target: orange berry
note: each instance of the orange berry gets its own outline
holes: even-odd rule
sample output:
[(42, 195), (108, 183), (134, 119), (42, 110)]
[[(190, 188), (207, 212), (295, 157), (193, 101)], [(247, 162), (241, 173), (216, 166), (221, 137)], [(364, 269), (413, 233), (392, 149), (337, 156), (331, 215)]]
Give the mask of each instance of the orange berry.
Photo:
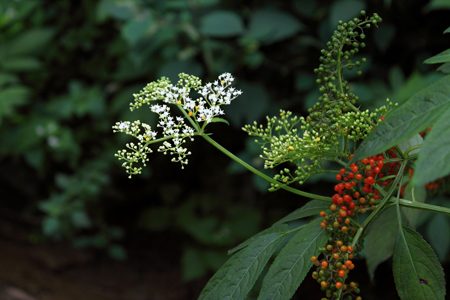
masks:
[(328, 226), (327, 225), (325, 222), (321, 222), (320, 226), (322, 226), (320, 227), (324, 229)]
[(348, 229), (348, 227), (347, 226), (343, 226), (341, 229), (341, 230), (344, 234)]
[(322, 267), (326, 268), (328, 266), (328, 262), (326, 261), (322, 261), (321, 263)]
[(334, 253), (333, 256), (333, 258), (337, 260), (337, 258), (338, 260), (340, 255), (338, 253)]
[(312, 256), (311, 259), (312, 262), (314, 262), (318, 259), (317, 258), (316, 256)]
[(351, 260), (347, 260), (346, 259), (345, 264), (347, 267), (352, 264), (352, 261)]
[(342, 252), (346, 252), (347, 250), (347, 246), (344, 245), (340, 247), (340, 249)]
[(346, 271), (348, 269), (346, 265), (342, 265), (341, 268), (341, 270)]
[(348, 252), (353, 252), (354, 250), (353, 246), (349, 245), (351, 246), (348, 246)]
[(340, 277), (344, 277), (346, 273), (344, 270), (340, 270), (338, 274), (339, 274)]
[(327, 287), (328, 285), (326, 281), (322, 281), (321, 284), (322, 287)]
[(334, 204), (333, 203), (330, 207), (331, 210), (333, 211), (337, 209), (337, 206)]
[(340, 282), (336, 282), (336, 284), (335, 285), (337, 289), (340, 289), (342, 287), (342, 283)]
[(325, 211), (321, 211), (320, 214), (321, 217), (325, 217), (327, 214)]
[(340, 247), (343, 245), (343, 241), (339, 240), (337, 242), (336, 240), (336, 244), (339, 248)]
[(355, 266), (352, 262), (352, 264), (348, 266), (349, 271), (350, 270), (352, 270), (356, 267)]

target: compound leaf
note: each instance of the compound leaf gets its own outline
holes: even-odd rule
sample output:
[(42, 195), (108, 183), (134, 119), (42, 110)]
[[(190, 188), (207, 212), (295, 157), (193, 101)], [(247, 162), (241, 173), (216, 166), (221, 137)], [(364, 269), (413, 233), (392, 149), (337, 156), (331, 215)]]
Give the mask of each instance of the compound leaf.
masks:
[(430, 64), (443, 63), (450, 62), (450, 49), (448, 49), (424, 61), (425, 64)]
[(401, 299), (416, 300), (427, 300), (431, 299), (440, 300), (444, 300), (446, 292), (444, 274), (443, 270), (435, 254), (432, 249), (420, 235), (418, 232), (406, 227), (402, 227), (398, 235), (395, 245), (393, 263), (393, 270), (394, 278), (397, 290)]
[(361, 144), (354, 156), (350, 162), (351, 163), (371, 155), (377, 154), (390, 148), (395, 145), (404, 141), (421, 131), (432, 125), (440, 116), (442, 112), (450, 108), (450, 76), (446, 76), (416, 94), (401, 106), (388, 114), (385, 120), (378, 125), (367, 137)]
[(264, 235), (268, 235), (274, 233), (282, 233), (286, 231), (287, 231), (287, 225), (285, 224), (279, 224), (275, 225), (275, 223), (273, 226), (266, 229), (262, 231), (250, 238), (245, 241), (232, 249), (228, 251), (228, 254), (233, 254), (233, 253), (238, 251), (243, 248), (247, 247), (248, 245), (252, 243), (258, 238)]
[(224, 281), (221, 282), (220, 293), (219, 298), (217, 294), (216, 294), (214, 299), (229, 300), (233, 300), (244, 299), (251, 289), (270, 258), (278, 246), (285, 236), (279, 233), (274, 233), (262, 236), (257, 239), (242, 251), (238, 253), (238, 262), (232, 265)]
[(448, 108), (444, 111), (441, 111), (441, 114), (435, 123), (432, 130), (428, 133), (424, 143), (421, 148), (419, 156), (416, 164), (416, 168), (411, 183), (412, 185), (425, 184), (445, 176), (450, 173), (450, 140), (447, 138), (450, 133), (450, 108)]
[(320, 227), (321, 217), (314, 220), (300, 230), (287, 244), (279, 253), (264, 279), (261, 292), (257, 300), (267, 300), (272, 299), (281, 300), (290, 299), (300, 285), (313, 263), (310, 260), (313, 255), (319, 256), (318, 248), (324, 245), (328, 240), (330, 233)]
[(370, 277), (373, 281), (374, 273), (378, 265), (387, 259), (392, 256), (395, 242), (398, 234), (397, 217), (395, 208), (393, 207), (387, 209), (375, 219), (366, 238), (366, 261)]

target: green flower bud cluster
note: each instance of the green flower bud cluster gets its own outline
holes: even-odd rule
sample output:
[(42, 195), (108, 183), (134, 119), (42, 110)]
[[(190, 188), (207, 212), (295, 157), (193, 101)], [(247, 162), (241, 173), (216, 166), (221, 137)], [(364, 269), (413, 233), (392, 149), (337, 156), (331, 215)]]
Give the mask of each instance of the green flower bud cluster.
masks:
[[(248, 134), (260, 138), (256, 141), (262, 144), (263, 153), (262, 157), (265, 161), (264, 167), (272, 169), (281, 164), (288, 162), (296, 166), (295, 171), (285, 168), (273, 177), (280, 184), (273, 184), (270, 190), (275, 190), (286, 184), (297, 182), (301, 184), (312, 175), (324, 172), (322, 164), (324, 160), (336, 161), (344, 165), (349, 158), (350, 152), (347, 148), (350, 140), (356, 142), (365, 138), (390, 110), (385, 105), (374, 112), (360, 111), (355, 105), (359, 98), (351, 92), (348, 83), (343, 77), (343, 69), (359, 68), (366, 60), (352, 62), (354, 55), (366, 45), (358, 40), (365, 38), (364, 29), (376, 25), (383, 20), (375, 13), (372, 17), (362, 20), (355, 18), (347, 23), (340, 21), (338, 26), (332, 37), (331, 41), (327, 43), (327, 49), (322, 50), (321, 65), (313, 71), (318, 75), (317, 83), (322, 94), (315, 105), (308, 110), (309, 115), (305, 118), (301, 117), (292, 117), (292, 112), (281, 111), (280, 117), (267, 118), (267, 127), (256, 124), (248, 125), (243, 128)], [(393, 105), (388, 99), (389, 107)], [(352, 50), (343, 50), (348, 47)], [(360, 14), (365, 15), (364, 10)], [(344, 158), (342, 162), (339, 157)]]
[[(383, 20), (376, 13), (372, 17), (362, 20), (355, 18), (348, 23), (340, 22), (331, 39), (327, 44), (327, 49), (321, 50), (322, 56), (320, 56), (321, 65), (313, 71), (319, 76), (316, 82), (320, 86), (319, 90), (322, 94), (315, 105), (308, 110), (309, 115), (306, 119), (314, 130), (321, 131), (330, 139), (335, 142), (339, 136), (334, 134), (341, 132), (339, 128), (336, 128), (336, 121), (342, 118), (342, 115), (350, 111), (360, 112), (354, 105), (360, 98), (351, 92), (348, 83), (343, 77), (343, 70), (346, 68), (351, 70), (355, 67), (359, 69), (362, 63), (366, 62), (365, 57), (359, 61), (353, 62), (352, 60), (355, 54), (359, 52), (359, 49), (365, 47), (365, 43), (358, 41), (365, 38), (364, 28), (369, 28), (373, 25), (376, 25)], [(375, 125), (371, 120), (364, 116), (367, 123), (363, 128), (372, 127)], [(343, 127), (347, 127), (349, 125), (345, 117)], [(352, 50), (344, 50), (345, 47), (350, 47)], [(360, 14), (365, 15), (364, 10)], [(360, 76), (360, 70), (356, 71)], [(361, 124), (358, 124), (358, 125), (361, 131)]]
[[(260, 139), (255, 141), (262, 144), (263, 153), (260, 157), (265, 160), (264, 167), (272, 169), (277, 166), (283, 163), (289, 162), (297, 166), (293, 172), (286, 168), (273, 178), (283, 184), (289, 184), (293, 182), (298, 182), (302, 184), (306, 179), (315, 174), (323, 172), (322, 165), (322, 159), (328, 154), (332, 154), (330, 145), (323, 141), (325, 137), (315, 130), (308, 130), (309, 126), (303, 117), (292, 116), (292, 112), (280, 110), (280, 118), (275, 117), (267, 118), (267, 128), (257, 124), (256, 122), (252, 125), (247, 125), (243, 128), (250, 136), (254, 136)], [(271, 190), (279, 188), (279, 185), (273, 185)], [(302, 129), (301, 134), (297, 128), (300, 124)]]

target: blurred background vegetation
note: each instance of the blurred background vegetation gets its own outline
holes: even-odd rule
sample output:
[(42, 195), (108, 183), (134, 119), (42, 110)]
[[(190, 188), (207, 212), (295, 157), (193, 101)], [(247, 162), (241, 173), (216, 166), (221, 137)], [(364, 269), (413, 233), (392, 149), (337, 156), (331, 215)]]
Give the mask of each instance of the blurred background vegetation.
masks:
[[(236, 85), (245, 92), (225, 112), (231, 126), (220, 124), (211, 125), (214, 138), (224, 146), (258, 168), (262, 168), (259, 147), (240, 130), (243, 125), (276, 114), (280, 108), (302, 113), (316, 102), (318, 95), (313, 70), (319, 63), (320, 51), (330, 37), (338, 21), (358, 16), (362, 8), (370, 14), (377, 12), (384, 20), (379, 28), (367, 30), (367, 46), (359, 55), (368, 58), (361, 76), (347, 75), (364, 108), (382, 105), (387, 97), (399, 103), (442, 75), (432, 66), (421, 64), (425, 59), (449, 48), (450, 40), (441, 33), (449, 27), (450, 1), (396, 0), (289, 0), (285, 1), (265, 0), (242, 1), (206, 0), (120, 0), (48, 1), (2, 0), (0, 4), (0, 198), (1, 218), (16, 219), (29, 223), (28, 241), (32, 244), (40, 244), (55, 240), (69, 240), (74, 247), (94, 249), (116, 260), (127, 260), (131, 247), (129, 241), (138, 232), (159, 233), (159, 238), (176, 239), (183, 269), (182, 279), (188, 281), (209, 275), (225, 261), (227, 250), (303, 204), (304, 200), (282, 191), (272, 194), (267, 192), (268, 185), (231, 162), (218, 151), (199, 139), (190, 145), (193, 153), (185, 170), (160, 153), (153, 153), (144, 174), (129, 180), (113, 154), (128, 141), (125, 135), (112, 134), (111, 126), (118, 120), (140, 120), (153, 124), (156, 118), (147, 108), (130, 113), (129, 106), (133, 94), (149, 82), (165, 76), (175, 81), (179, 72), (200, 76), (204, 81), (211, 81), (223, 72), (231, 72), (236, 78)], [(310, 179), (303, 189), (323, 194), (333, 181), (326, 177)], [(448, 219), (439, 217), (439, 221), (425, 223), (423, 230), (432, 236), (433, 228), (445, 228), (450, 233)], [(447, 237), (439, 257), (445, 262), (450, 244)], [(447, 203), (442, 197), (435, 201)]]

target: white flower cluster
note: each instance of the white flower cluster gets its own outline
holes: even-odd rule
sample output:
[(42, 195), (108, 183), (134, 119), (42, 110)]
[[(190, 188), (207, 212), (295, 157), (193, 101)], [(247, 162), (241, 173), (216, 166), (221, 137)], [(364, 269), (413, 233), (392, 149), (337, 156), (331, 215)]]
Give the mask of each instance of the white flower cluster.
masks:
[[(126, 160), (121, 166), (125, 167), (131, 178), (131, 175), (140, 174), (143, 167), (136, 167), (132, 164), (141, 162), (145, 167), (147, 160), (148, 162), (147, 154), (153, 152), (151, 148), (147, 147), (150, 141), (154, 139), (157, 133), (151, 130), (151, 126), (145, 123), (141, 123), (139, 120), (132, 123), (128, 121), (121, 122), (117, 122), (113, 127), (113, 132), (123, 132), (136, 138), (140, 141), (136, 144), (132, 142), (125, 144), (128, 151), (124, 149), (119, 151), (114, 155), (120, 160)], [(143, 130), (143, 133), (141, 133), (141, 126)]]
[[(134, 163), (140, 162), (144, 165), (148, 161), (147, 154), (152, 152), (148, 145), (161, 140), (162, 144), (157, 151), (176, 156), (171, 161), (182, 163), (182, 169), (188, 162), (186, 156), (192, 153), (182, 146), (188, 138), (192, 140), (195, 133), (202, 127), (198, 124), (202, 122), (207, 124), (214, 121), (215, 117), (225, 114), (220, 106), (229, 104), (238, 96), (243, 93), (231, 86), (235, 78), (229, 73), (222, 73), (216, 81), (202, 86), (199, 78), (182, 73), (178, 84), (174, 85), (166, 78), (150, 83), (139, 93), (133, 95), (135, 100), (131, 105), (131, 110), (137, 109), (144, 104), (150, 105), (151, 111), (160, 115), (156, 126), (161, 128), (163, 137), (155, 139), (157, 134), (149, 125), (138, 121), (132, 123), (128, 122), (118, 122), (113, 126), (114, 132), (122, 132), (133, 136), (139, 140), (138, 144), (129, 143), (126, 147), (130, 150), (121, 150), (116, 155), (121, 160), (125, 160), (124, 166), (130, 175), (141, 173), (142, 168), (134, 167)], [(185, 117), (177, 116), (172, 113), (170, 105), (176, 105), (183, 113)], [(198, 91), (200, 97), (196, 99), (190, 98), (191, 90)], [(186, 117), (193, 127), (189, 126), (185, 123)], [(140, 133), (140, 127), (144, 128), (144, 134)], [(160, 100), (164, 103), (154, 103)]]

